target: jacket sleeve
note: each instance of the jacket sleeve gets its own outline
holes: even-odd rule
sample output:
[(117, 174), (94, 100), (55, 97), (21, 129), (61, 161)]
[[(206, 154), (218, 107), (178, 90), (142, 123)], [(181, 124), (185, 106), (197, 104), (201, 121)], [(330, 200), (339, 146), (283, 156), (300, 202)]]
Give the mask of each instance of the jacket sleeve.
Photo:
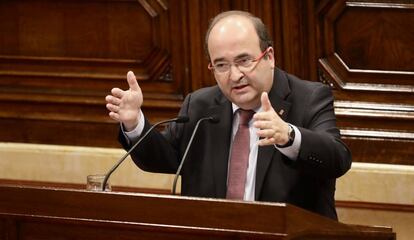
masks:
[[(152, 130), (140, 144), (131, 153), (131, 157), (136, 165), (141, 169), (145, 171), (161, 173), (175, 173), (178, 167), (181, 154), (180, 149), (182, 138), (186, 123), (180, 123), (178, 124), (173, 122), (167, 125), (164, 131), (160, 131), (156, 129)], [(119, 130), (118, 140), (126, 150), (129, 150), (136, 142), (128, 144), (123, 133)], [(188, 95), (184, 101), (179, 114), (181, 116), (187, 116), (188, 106), (191, 95)], [(147, 132), (152, 125), (151, 125), (146, 118), (142, 136)]]
[(340, 138), (340, 132), (336, 125), (336, 121), (333, 104), (334, 100), (330, 88), (324, 85), (322, 85), (314, 89), (307, 102), (305, 122), (303, 127), (299, 127), (302, 137), (300, 149), (298, 158), (298, 162), (305, 172), (319, 178), (336, 178), (341, 176), (347, 172), (351, 167), (352, 159), (350, 151)]

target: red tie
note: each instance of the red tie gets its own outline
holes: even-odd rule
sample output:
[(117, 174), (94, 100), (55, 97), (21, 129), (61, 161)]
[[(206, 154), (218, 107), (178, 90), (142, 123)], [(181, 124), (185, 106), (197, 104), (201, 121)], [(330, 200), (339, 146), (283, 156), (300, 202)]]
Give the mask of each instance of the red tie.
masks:
[(254, 111), (248, 110), (238, 109), (239, 117), (239, 124), (238, 129), (234, 138), (231, 153), (228, 179), (227, 192), (226, 199), (237, 199), (242, 200), (244, 196), (247, 170), (250, 150), (250, 136), (248, 124), (254, 113)]

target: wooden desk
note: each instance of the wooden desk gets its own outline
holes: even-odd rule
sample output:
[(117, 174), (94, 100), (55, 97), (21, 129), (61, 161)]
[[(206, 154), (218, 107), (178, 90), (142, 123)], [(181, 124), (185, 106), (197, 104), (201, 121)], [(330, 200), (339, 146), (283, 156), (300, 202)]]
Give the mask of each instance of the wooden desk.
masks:
[(337, 240), (352, 239), (359, 240), (366, 239), (391, 240), (395, 239), (395, 235), (390, 228), (367, 227), (342, 224), (309, 212), (288, 204), (278, 203), (245, 202), (151, 194), (116, 192), (90, 192), (82, 190), (46, 187), (41, 187), (10, 185), (2, 184), (0, 188), (0, 239), (142, 239), (300, 239)]

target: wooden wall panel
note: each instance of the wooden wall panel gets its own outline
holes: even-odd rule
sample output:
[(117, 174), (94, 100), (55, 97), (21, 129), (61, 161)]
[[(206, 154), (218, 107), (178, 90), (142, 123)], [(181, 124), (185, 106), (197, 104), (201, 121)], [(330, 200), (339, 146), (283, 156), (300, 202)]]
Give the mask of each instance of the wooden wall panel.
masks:
[(6, 228), (5, 223), (6, 221), (2, 219), (1, 221), (0, 219), (0, 240), (5, 240), (6, 238)]
[(414, 164), (414, 63), (414, 49), (412, 45), (414, 38), (414, 5), (406, 1), (324, 1), (317, 7), (319, 42), (319, 79), (334, 88), (336, 100), (335, 104), (338, 124), (341, 128), (343, 137), (352, 150), (355, 161), (361, 161), (404, 164)]
[(207, 62), (204, 51), (204, 35), (210, 18), (222, 11), (236, 9), (249, 11), (263, 19), (273, 37), (277, 63), (279, 67), (304, 79), (323, 82), (332, 86), (336, 100), (335, 107), (338, 123), (345, 140), (351, 148), (355, 161), (406, 164), (414, 165), (414, 64), (414, 53), (412, 45), (414, 41), (414, 6), (411, 1), (361, 0), (357, 1), (335, 0), (200, 0), (179, 1), (175, 0), (88, 0), (84, 1), (70, 0), (2, 0), (0, 4), (0, 32), (5, 33), (0, 35), (0, 124), (5, 127), (0, 133), (0, 141), (28, 142), (94, 146), (119, 146), (115, 138), (118, 125), (110, 120), (105, 109), (104, 97), (112, 87), (126, 88), (125, 73), (132, 69), (137, 75), (144, 93), (144, 112), (151, 120), (155, 121), (175, 116), (185, 95), (199, 88), (216, 84), (213, 76), (207, 68)]
[[(125, 78), (127, 70), (133, 70), (145, 91), (146, 100), (144, 108), (148, 110), (148, 116), (154, 120), (176, 114), (183, 98), (184, 70), (172, 72), (173, 58), (175, 62), (184, 62), (178, 53), (182, 50), (182, 41), (175, 39), (172, 25), (180, 26), (181, 4), (174, 4), (171, 9), (166, 1), (147, 1), (143, 0), (107, 1), (98, 0), (92, 1), (61, 0), (57, 1), (46, 0), (16, 1), (0, 1), (0, 31), (7, 34), (0, 34), (0, 103), (2, 107), (0, 114), (0, 121), (5, 128), (0, 134), (1, 141), (15, 141), (72, 145), (119, 146), (112, 133), (116, 131), (117, 124), (111, 121), (107, 115), (104, 98), (112, 87), (127, 88)], [(174, 52), (170, 49), (174, 44)], [(173, 75), (176, 80), (172, 81)]]

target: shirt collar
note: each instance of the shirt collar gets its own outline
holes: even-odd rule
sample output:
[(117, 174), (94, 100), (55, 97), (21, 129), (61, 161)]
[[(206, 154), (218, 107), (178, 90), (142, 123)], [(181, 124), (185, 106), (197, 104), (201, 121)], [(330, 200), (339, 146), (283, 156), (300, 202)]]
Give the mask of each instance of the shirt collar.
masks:
[[(233, 103), (232, 104), (233, 116), (235, 113), (240, 107)], [(252, 110), (257, 113), (258, 112), (260, 112), (262, 108), (260, 107), (262, 106), (259, 107), (255, 109)]]

